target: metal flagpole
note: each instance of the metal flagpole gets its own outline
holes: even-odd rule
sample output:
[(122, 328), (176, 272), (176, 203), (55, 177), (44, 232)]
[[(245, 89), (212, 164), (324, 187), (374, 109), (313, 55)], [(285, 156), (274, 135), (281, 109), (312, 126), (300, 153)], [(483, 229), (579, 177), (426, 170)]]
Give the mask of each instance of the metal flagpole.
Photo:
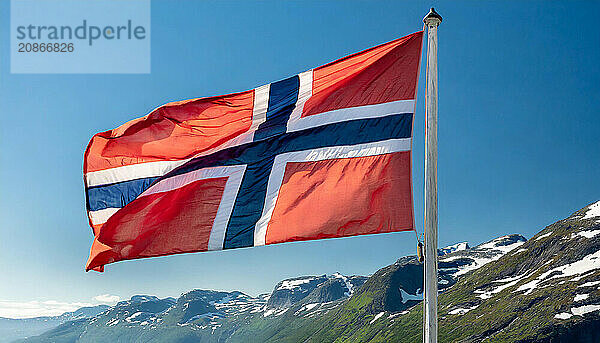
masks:
[(438, 110), (437, 103), (437, 29), (443, 18), (432, 8), (423, 20), (428, 30), (426, 101), (426, 147), (425, 170), (426, 177), (425, 182), (425, 240), (424, 297), (424, 334), (423, 339), (424, 343), (437, 343), (438, 326), (437, 319), (438, 273), (437, 252), (437, 114)]

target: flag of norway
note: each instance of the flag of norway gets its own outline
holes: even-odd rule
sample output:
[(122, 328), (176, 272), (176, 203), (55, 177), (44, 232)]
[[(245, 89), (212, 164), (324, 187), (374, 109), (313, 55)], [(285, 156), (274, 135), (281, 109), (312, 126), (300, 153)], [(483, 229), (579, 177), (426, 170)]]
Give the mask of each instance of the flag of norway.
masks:
[(410, 230), (414, 229), (411, 183), (411, 138), (423, 32), (416, 33), (360, 52), (282, 80), (240, 93), (175, 102), (161, 106), (146, 116), (93, 136), (85, 152), (84, 175), (88, 215), (94, 238), (86, 268), (102, 271), (104, 265), (123, 260), (183, 253), (257, 246), (278, 243)]

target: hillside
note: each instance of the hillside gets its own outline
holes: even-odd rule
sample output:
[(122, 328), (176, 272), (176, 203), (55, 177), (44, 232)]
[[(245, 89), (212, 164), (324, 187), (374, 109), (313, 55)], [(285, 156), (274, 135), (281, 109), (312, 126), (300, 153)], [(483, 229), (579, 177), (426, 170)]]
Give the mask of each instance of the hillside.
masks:
[[(461, 276), (456, 284), (443, 292), (439, 297), (440, 311), (440, 342), (600, 342), (600, 202), (597, 202), (547, 227), (517, 249), (512, 249), (505, 255)], [(291, 333), (269, 341), (341, 342), (415, 342), (420, 340), (421, 330), (422, 308), (419, 304), (408, 311), (391, 311), (383, 307), (379, 313), (369, 309), (377, 304), (372, 293), (366, 291), (352, 298), (342, 307), (313, 324), (313, 330), (307, 330), (300, 336)], [(384, 289), (390, 284), (384, 279), (377, 281), (372, 277), (364, 286), (374, 281), (373, 289)], [(441, 266), (456, 262), (457, 258), (449, 256), (440, 260)]]
[(13, 341), (20, 338), (38, 335), (58, 326), (63, 323), (79, 319), (94, 317), (110, 307), (106, 305), (97, 305), (99, 306), (83, 307), (76, 310), (76, 311), (64, 313), (58, 316), (48, 316), (22, 319), (0, 318), (0, 343), (5, 343)]

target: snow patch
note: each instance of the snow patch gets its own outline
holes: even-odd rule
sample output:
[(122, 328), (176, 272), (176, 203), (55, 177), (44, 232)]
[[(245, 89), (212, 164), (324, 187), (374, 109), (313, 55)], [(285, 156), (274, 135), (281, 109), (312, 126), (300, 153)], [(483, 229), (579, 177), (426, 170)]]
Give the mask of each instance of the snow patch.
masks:
[(600, 285), (600, 280), (596, 281), (594, 281), (588, 282), (578, 286), (579, 287), (592, 287), (590, 286)]
[(593, 271), (588, 271), (590, 272), (587, 272), (571, 279), (570, 281), (575, 282), (576, 282), (582, 279), (588, 277), (591, 273), (592, 275)]
[[(482, 258), (470, 257), (472, 256), (466, 257), (473, 260), (473, 262), (467, 265), (461, 266), (457, 269), (460, 269), (453, 275), (458, 276), (459, 276), (467, 273), (473, 270), (479, 269), (480, 267), (501, 257), (503, 255), (498, 255), (500, 256), (489, 258)], [(454, 259), (465, 258), (464, 256), (457, 256), (457, 257), (445, 260), (443, 261), (448, 262), (454, 260)]]
[(600, 201), (598, 201), (590, 206), (585, 215), (582, 219), (588, 219), (600, 216)]
[(507, 245), (497, 245), (503, 240), (509, 238), (509, 237), (510, 236), (506, 235), (493, 240), (476, 248), (478, 250), (482, 249), (491, 250), (498, 250), (502, 252), (506, 253), (525, 243), (525, 242), (521, 241), (517, 242)]
[(278, 316), (284, 313), (289, 309), (287, 308), (285, 309), (273, 309), (269, 310), (264, 313), (263, 312), (263, 317), (266, 317), (271, 315)]
[(558, 319), (562, 319), (565, 320), (571, 318), (573, 316), (572, 314), (563, 312), (555, 315), (554, 318)]
[(137, 312), (135, 313), (130, 316), (126, 318), (125, 317), (125, 321), (129, 322), (130, 324), (134, 318), (135, 319), (138, 316), (142, 314), (142, 312)]
[(510, 287), (515, 285), (524, 279), (527, 279), (533, 272), (526, 275), (519, 275), (499, 280), (494, 280), (493, 283), (507, 283), (497, 287), (491, 290), (487, 291), (476, 290), (475, 293), (480, 293), (479, 297), (484, 300), (491, 298), (495, 294), (500, 292)]
[(298, 310), (294, 313), (294, 315), (298, 315), (302, 312), (307, 311), (309, 311), (316, 307), (320, 305), (319, 303), (311, 303), (303, 306)]
[(385, 312), (381, 312), (379, 313), (375, 316), (373, 320), (371, 320), (369, 324), (373, 324), (376, 320), (383, 316)]
[(450, 262), (454, 260), (465, 258), (473, 260), (470, 264), (459, 266), (457, 271), (453, 276), (459, 276), (467, 273), (473, 270), (475, 270), (490, 262), (498, 260), (507, 253), (515, 249), (526, 242), (520, 241), (507, 245), (497, 245), (510, 236), (503, 236), (481, 245), (472, 249), (473, 252), (484, 252), (494, 254), (489, 257), (485, 257), (465, 256), (461, 255), (439, 260), (445, 262)]
[(319, 305), (319, 303), (313, 303), (305, 305), (305, 308), (308, 310), (310, 310)]
[(448, 314), (453, 315), (463, 315), (472, 310), (478, 307), (478, 305), (475, 305), (475, 306), (468, 308), (458, 308), (450, 311)]
[(106, 323), (106, 326), (112, 326), (118, 324), (120, 320), (115, 318)]
[(282, 283), (280, 287), (278, 287), (278, 290), (284, 289), (288, 289), (292, 290), (299, 287), (300, 285), (308, 283), (315, 279), (314, 277), (310, 277), (308, 278), (296, 280), (286, 280), (282, 281)]
[(475, 270), (488, 263), (493, 261), (493, 260), (501, 257), (501, 255), (496, 258), (479, 258), (471, 256), (456, 256), (449, 258), (440, 260), (446, 262), (450, 262), (457, 259), (466, 258), (473, 260), (473, 262), (469, 264), (458, 267), (458, 271), (453, 276), (459, 276), (467, 273), (473, 270)]
[(492, 297), (492, 293), (488, 291), (478, 290), (473, 291), (476, 293), (477, 293), (480, 298), (484, 300), (488, 299)]
[(571, 308), (571, 312), (575, 315), (582, 316), (588, 313), (594, 312), (600, 310), (600, 305), (585, 305), (583, 306)]
[(583, 231), (576, 233), (571, 234), (571, 238), (576, 238), (577, 236), (581, 236), (587, 238), (592, 238), (596, 236), (596, 235), (600, 235), (600, 230), (586, 230), (588, 231)]
[(536, 238), (535, 241), (537, 241), (541, 239), (545, 238), (551, 235), (552, 235), (553, 232), (551, 231), (547, 233)]
[[(519, 287), (516, 291), (527, 291), (523, 294), (529, 294), (543, 281), (557, 278), (568, 277), (586, 273), (596, 269), (600, 269), (600, 250), (596, 251), (596, 252), (586, 256), (578, 261), (548, 270), (533, 280)], [(556, 274), (551, 277), (547, 277), (552, 274)]]
[(589, 296), (589, 294), (576, 294), (574, 298), (574, 302), (578, 302), (584, 300), (586, 300)]
[(460, 242), (462, 243), (457, 243), (453, 245), (450, 245), (446, 247), (439, 249), (440, 253), (443, 255), (458, 251), (466, 250), (470, 248), (469, 247), (468, 242)]
[(396, 317), (402, 315), (408, 314), (410, 312), (407, 310), (403, 311), (397, 313), (391, 314), (388, 316), (388, 319), (391, 319)]

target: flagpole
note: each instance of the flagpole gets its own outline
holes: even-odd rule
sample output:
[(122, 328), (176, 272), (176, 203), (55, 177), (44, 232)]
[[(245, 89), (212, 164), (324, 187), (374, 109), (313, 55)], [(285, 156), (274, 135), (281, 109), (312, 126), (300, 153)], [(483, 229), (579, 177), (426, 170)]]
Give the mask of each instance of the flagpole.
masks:
[(437, 101), (437, 29), (442, 20), (441, 16), (432, 8), (423, 20), (428, 30), (426, 101), (426, 147), (425, 170), (426, 177), (425, 182), (425, 240), (424, 297), (424, 334), (423, 339), (424, 343), (437, 343), (438, 326), (437, 307), (438, 286), (437, 239), (437, 114), (438, 110)]

